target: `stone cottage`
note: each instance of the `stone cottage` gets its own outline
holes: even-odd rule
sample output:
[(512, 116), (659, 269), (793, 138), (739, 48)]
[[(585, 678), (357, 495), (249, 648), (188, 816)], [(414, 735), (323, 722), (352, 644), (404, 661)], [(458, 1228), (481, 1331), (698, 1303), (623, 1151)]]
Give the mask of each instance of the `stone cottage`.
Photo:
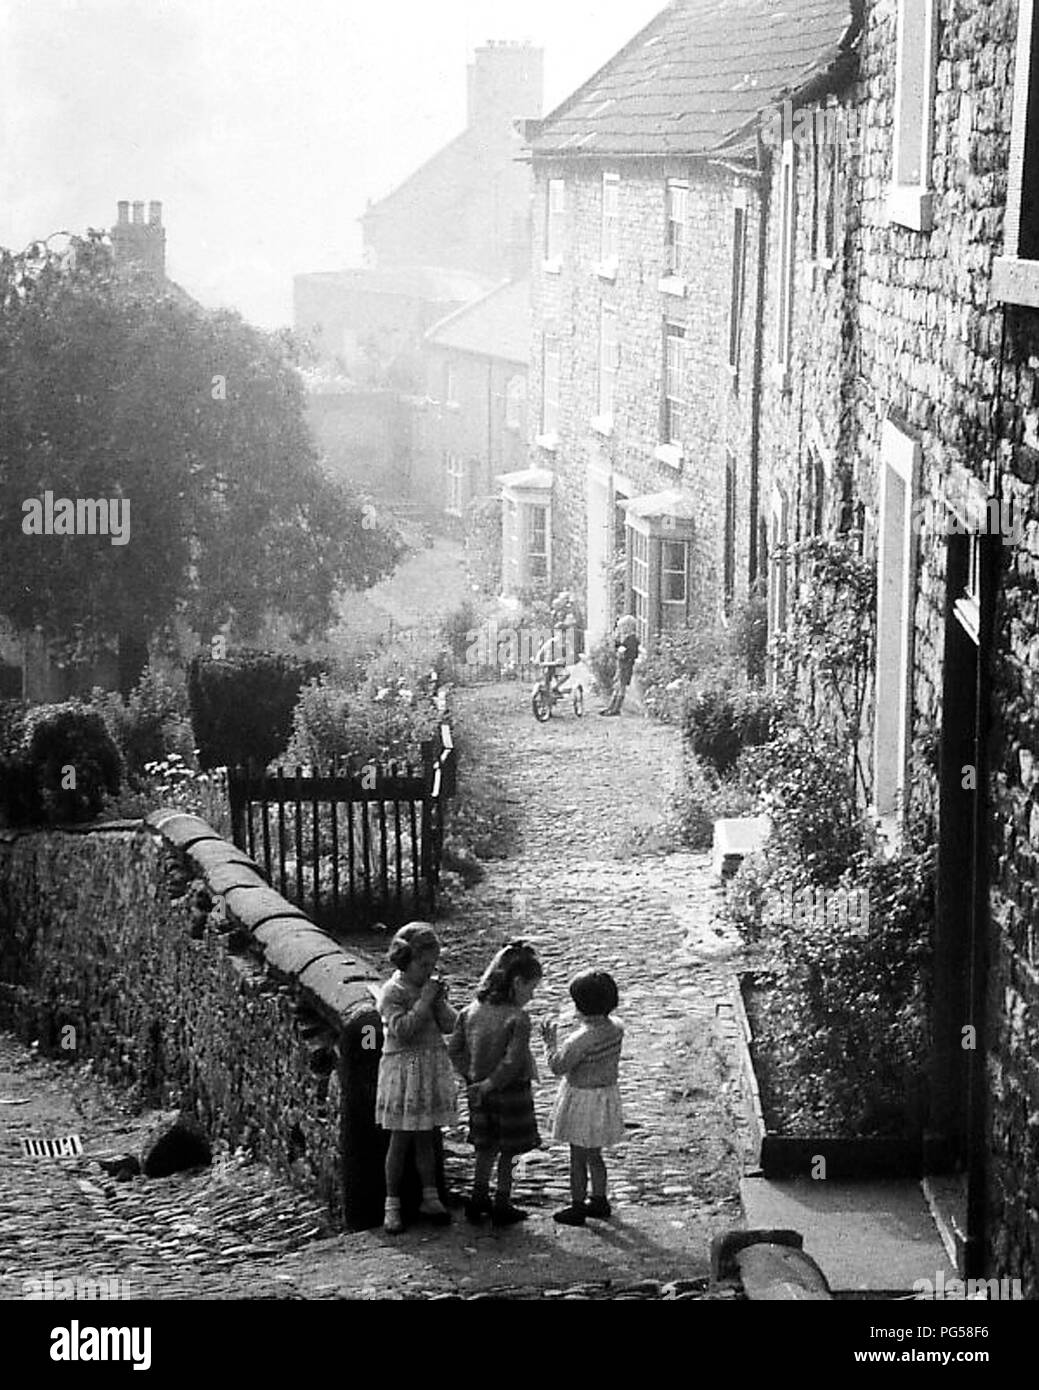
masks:
[(877, 664), (865, 751), (869, 800), (894, 845), (911, 813), (930, 815), (939, 846), (925, 1183), (949, 1246), (967, 1276), (1020, 1278), (1025, 1298), (1039, 1296), (1039, 787), (1039, 524), (1035, 488), (1039, 473), (1039, 104), (1039, 20), (1033, 0), (869, 0), (857, 7), (856, 64), (792, 103), (763, 109), (761, 128), (769, 222), (763, 327), (762, 504), (768, 527), (771, 631), (782, 631), (797, 577), (775, 548), (785, 542), (848, 530), (877, 571)]
[(540, 538), (546, 528), (534, 525), (547, 501), (551, 546), (546, 575), (552, 588), (571, 588), (586, 600), (589, 639), (605, 634), (621, 606), (635, 614), (641, 640), (709, 615), (727, 621), (760, 572), (760, 475), (763, 444), (758, 424), (765, 361), (760, 314), (766, 222), (755, 124), (760, 108), (840, 67), (851, 20), (845, 0), (793, 0), (779, 8), (762, 0), (674, 0), (588, 82), (541, 121), (525, 124), (534, 173), (534, 209), (531, 496), (515, 495), (521, 533)]
[(525, 467), (527, 444), (527, 386), (530, 328), (530, 283), (528, 278), (504, 282), (486, 295), (447, 316), (429, 330), (424, 341), (425, 396), (416, 404), (415, 453), (412, 468), (412, 490), (451, 517), (461, 520), (470, 502), (495, 497), (497, 476)]

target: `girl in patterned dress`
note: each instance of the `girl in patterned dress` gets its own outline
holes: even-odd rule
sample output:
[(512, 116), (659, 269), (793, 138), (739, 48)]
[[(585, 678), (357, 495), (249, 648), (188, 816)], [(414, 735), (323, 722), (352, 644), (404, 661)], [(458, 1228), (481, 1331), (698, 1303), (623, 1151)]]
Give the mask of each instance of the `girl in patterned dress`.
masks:
[[(590, 970), (576, 976), (570, 983), (570, 994), (580, 1017), (579, 1025), (560, 1046), (557, 1042), (557, 1025), (548, 1021), (541, 1027), (550, 1070), (562, 1078), (552, 1115), (552, 1138), (570, 1143), (571, 1205), (554, 1214), (556, 1223), (583, 1227), (586, 1217), (608, 1218), (612, 1211), (606, 1196), (607, 1174), (601, 1151), (626, 1137), (617, 1077), (624, 1029), (608, 1016), (618, 1005), (617, 983), (604, 971)], [(589, 1173), (591, 1178), (592, 1198), (586, 1201)]]
[(432, 927), (416, 921), (398, 931), (387, 954), (396, 972), (380, 991), (378, 1005), (384, 1026), (384, 1043), (379, 1067), (375, 1122), (391, 1133), (385, 1164), (386, 1193), (384, 1230), (389, 1234), (399, 1234), (404, 1228), (401, 1214), (400, 1191), (408, 1149), (414, 1143), (416, 1164), (422, 1184), (421, 1213), (439, 1225), (451, 1220), (436, 1189), (434, 1129), (455, 1122), (457, 1115), (457, 1091), (443, 1035), (452, 1031), (457, 1015), (447, 1000), (446, 982), (434, 973), (442, 947)]
[[(525, 1219), (529, 1213), (511, 1204), (513, 1157), (540, 1146), (531, 1083), (538, 1075), (530, 1047), (531, 1023), (526, 1009), (542, 976), (542, 967), (532, 946), (519, 940), (500, 949), (478, 984), (475, 1001), (460, 1013), (449, 1046), (451, 1061), (466, 1083), (470, 1118), (470, 1140), (476, 1152), (473, 1192), (464, 1209), (468, 1220), (477, 1224), (488, 1213), (495, 1226), (506, 1226)], [(496, 1196), (492, 1204), (489, 1193), (490, 1176), (497, 1158)]]

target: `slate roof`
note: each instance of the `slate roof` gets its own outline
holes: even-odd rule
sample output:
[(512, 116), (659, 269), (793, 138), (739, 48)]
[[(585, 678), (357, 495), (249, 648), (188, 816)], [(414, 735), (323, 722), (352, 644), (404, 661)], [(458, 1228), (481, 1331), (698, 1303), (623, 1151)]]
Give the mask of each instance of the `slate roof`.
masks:
[(497, 359), (526, 364), (530, 353), (531, 321), (530, 284), (528, 278), (500, 285), (481, 298), (456, 310), (431, 328), (425, 337), (431, 344)]
[(543, 120), (526, 124), (527, 139), (535, 154), (564, 154), (568, 156), (706, 154), (739, 145), (758, 121), (760, 113), (805, 88), (845, 60), (857, 31), (850, 0), (674, 0), (587, 82)]

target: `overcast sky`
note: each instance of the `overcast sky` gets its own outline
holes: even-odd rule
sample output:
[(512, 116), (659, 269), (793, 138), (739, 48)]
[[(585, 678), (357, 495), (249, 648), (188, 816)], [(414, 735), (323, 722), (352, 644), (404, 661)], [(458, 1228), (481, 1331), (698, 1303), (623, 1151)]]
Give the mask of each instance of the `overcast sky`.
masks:
[(380, 197), (465, 126), (466, 66), (474, 47), (490, 38), (531, 40), (545, 48), (547, 109), (560, 102), (665, 5), (663, 0), (266, 0), (0, 0), (0, 244), (16, 250), (56, 230), (111, 226), (119, 199), (164, 202), (168, 272), (206, 305), (229, 304), (265, 327), (290, 322), (292, 275), (360, 263), (360, 237), (356, 222), (368, 197)]

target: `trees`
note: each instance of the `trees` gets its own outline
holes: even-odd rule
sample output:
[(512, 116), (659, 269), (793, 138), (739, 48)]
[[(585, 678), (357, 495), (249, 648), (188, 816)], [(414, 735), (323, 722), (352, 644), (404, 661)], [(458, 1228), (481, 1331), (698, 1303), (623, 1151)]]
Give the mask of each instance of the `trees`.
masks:
[[(238, 639), (252, 639), (268, 612), (287, 615), (302, 638), (320, 631), (331, 618), (336, 591), (368, 586), (393, 568), (401, 554), (400, 541), (322, 471), (304, 421), (302, 388), (286, 336), (262, 333), (228, 311), (206, 312), (175, 287), (115, 274), (109, 249), (98, 233), (89, 233), (61, 257), (38, 245), (19, 256), (0, 251), (0, 613), (20, 629), (38, 627), (71, 658), (86, 657), (120, 639), (143, 643), (178, 614), (205, 638), (228, 622)], [(130, 525), (125, 544), (103, 534), (35, 534), (24, 503), (49, 491), (56, 498), (122, 501)]]

